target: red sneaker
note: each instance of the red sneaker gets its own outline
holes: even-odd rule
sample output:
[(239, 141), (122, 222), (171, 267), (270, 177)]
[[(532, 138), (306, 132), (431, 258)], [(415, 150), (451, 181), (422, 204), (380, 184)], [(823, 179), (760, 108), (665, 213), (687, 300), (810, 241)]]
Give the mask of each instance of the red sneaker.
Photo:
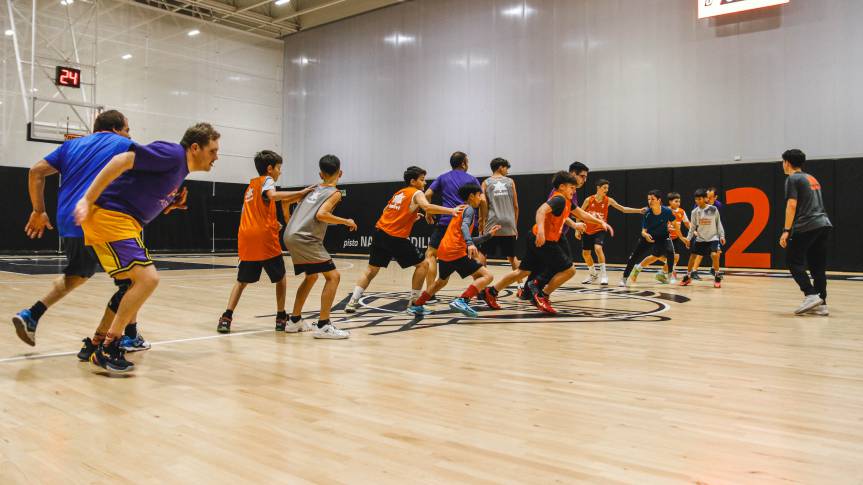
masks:
[(721, 288), (721, 281), (719, 280), (715, 280), (713, 285), (715, 289), (716, 288)]
[(692, 278), (688, 275), (687, 275), (680, 281), (679, 285), (682, 286), (687, 286), (691, 285), (692, 282)]
[(488, 306), (492, 309), (497, 310), (501, 309), (501, 307), (498, 303), (494, 294), (492, 293), (491, 288), (486, 287), (483, 292), (484, 300)]
[(537, 308), (539, 308), (542, 312), (553, 315), (557, 315), (557, 311), (551, 306), (550, 302), (546, 296), (535, 296), (534, 299), (536, 303)]

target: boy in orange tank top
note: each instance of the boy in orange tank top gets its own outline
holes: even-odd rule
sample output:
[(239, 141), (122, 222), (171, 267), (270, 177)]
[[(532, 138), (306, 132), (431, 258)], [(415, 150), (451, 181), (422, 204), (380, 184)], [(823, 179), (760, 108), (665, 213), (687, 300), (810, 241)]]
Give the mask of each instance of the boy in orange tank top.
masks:
[(377, 223), (370, 251), (368, 266), (358, 281), (350, 299), (345, 308), (346, 313), (355, 313), (360, 305), (362, 295), (381, 268), (386, 268), (394, 258), (401, 268), (414, 267), (411, 291), (407, 312), (413, 315), (421, 316), (432, 313), (416, 302), (422, 292), (422, 288), (428, 271), (428, 264), (425, 257), (411, 241), (410, 236), (414, 224), (419, 218), (418, 212), (421, 208), (427, 215), (444, 214), (453, 215), (455, 210), (430, 203), (424, 194), (426, 171), (420, 167), (410, 166), (403, 174), (406, 187), (396, 192), (389, 201)]
[[(471, 236), (478, 217), (478, 211), (483, 195), (482, 188), (477, 184), (470, 183), (459, 187), (458, 194), (465, 204), (457, 206), (437, 249), (438, 273), (436, 280), (416, 301), (415, 305), (422, 306), (448, 283), (449, 278), (455, 271), (463, 278), (472, 277), (474, 281), (460, 297), (455, 299), (449, 304), (450, 308), (470, 318), (475, 318), (479, 315), (469, 304), (471, 299), (478, 296), (493, 280), (492, 273), (477, 260), (479, 254), (478, 245), (494, 236), (500, 228), (499, 224), (490, 228), (486, 234), (475, 238)], [(486, 302), (491, 309), (499, 309), (496, 300), (486, 292)]]
[[(594, 283), (599, 279), (601, 285), (608, 285), (608, 279), (606, 269), (606, 260), (603, 248), (607, 232), (603, 226), (588, 222), (584, 233), (581, 237), (582, 243), (582, 254), (589, 271), (589, 276), (581, 283), (586, 284)], [(625, 214), (642, 214), (646, 212), (645, 208), (638, 209), (623, 206), (608, 195), (610, 184), (609, 180), (601, 179), (596, 182), (596, 193), (588, 197), (582, 205), (582, 209), (595, 217), (604, 221), (608, 221), (608, 208), (612, 207)], [(598, 275), (592, 256), (591, 251), (595, 251), (600, 268)]]
[(218, 333), (230, 333), (233, 313), (247, 284), (258, 282), (264, 269), (272, 283), (276, 284), (277, 315), (275, 329), (283, 332), (288, 318), (285, 309), (286, 287), (286, 272), (279, 237), (280, 226), (276, 214), (276, 201), (294, 202), (301, 199), (315, 187), (310, 187), (296, 192), (276, 191), (275, 181), (280, 177), (283, 160), (281, 156), (270, 150), (265, 150), (256, 154), (254, 160), (256, 170), (259, 176), (251, 180), (245, 192), (238, 237), (239, 266), (237, 280), (231, 292), (226, 310), (220, 318), (217, 327)]

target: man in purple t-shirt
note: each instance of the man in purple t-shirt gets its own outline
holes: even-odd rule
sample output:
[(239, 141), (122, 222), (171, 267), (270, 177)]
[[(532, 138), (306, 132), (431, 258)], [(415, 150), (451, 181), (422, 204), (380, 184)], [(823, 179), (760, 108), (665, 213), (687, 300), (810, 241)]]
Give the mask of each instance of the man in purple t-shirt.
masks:
[(82, 226), (86, 244), (92, 246), (105, 272), (116, 279), (130, 279), (132, 283), (119, 305), (110, 328), (104, 340), (90, 357), (91, 363), (111, 372), (129, 372), (135, 366), (125, 359), (118, 343), (125, 325), (135, 315), (158, 285), (158, 276), (141, 237), (142, 228), (171, 205), (175, 200), (185, 198), (186, 191), (178, 192), (183, 181), (191, 171), (209, 171), (218, 157), (220, 134), (208, 123), (199, 123), (186, 131), (180, 144), (159, 141), (146, 145), (133, 145), (128, 152), (115, 156), (99, 173), (75, 208), (75, 222)]
[[(469, 161), (468, 156), (460, 151), (455, 151), (450, 158), (450, 163), (452, 170), (439, 176), (432, 183), (425, 193), (426, 197), (430, 200), (435, 193), (440, 193), (442, 197), (442, 206), (448, 208), (454, 208), (464, 203), (458, 194), (460, 188), (465, 185), (472, 184), (479, 186), (479, 181), (473, 176), (467, 173)], [(447, 229), (451, 216), (447, 214), (440, 216), (431, 236), (426, 253), (426, 259), (429, 269), (426, 278), (427, 289), (431, 287), (437, 276), (437, 264), (436, 259), (437, 249)]]

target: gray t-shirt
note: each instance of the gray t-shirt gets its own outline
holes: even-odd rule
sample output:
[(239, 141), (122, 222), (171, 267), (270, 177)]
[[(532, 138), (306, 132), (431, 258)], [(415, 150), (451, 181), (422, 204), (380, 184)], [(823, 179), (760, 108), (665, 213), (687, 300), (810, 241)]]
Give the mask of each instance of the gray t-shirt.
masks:
[(488, 233), (493, 226), (498, 224), (502, 227), (496, 234), (496, 236), (515, 236), (517, 231), (516, 226), (514, 203), (514, 181), (507, 177), (493, 176), (485, 180), (486, 188), (485, 194), (488, 205), (488, 215), (483, 232)]
[(792, 228), (793, 232), (806, 232), (832, 226), (824, 208), (820, 184), (814, 176), (803, 172), (797, 172), (788, 176), (785, 185), (785, 199), (797, 199), (796, 212)]
[(301, 200), (288, 221), (284, 234), (284, 243), (290, 252), (293, 264), (311, 264), (329, 261), (331, 257), (325, 248), (323, 242), (328, 224), (317, 219), (317, 214), (322, 206), (338, 189), (332, 186), (318, 186)]

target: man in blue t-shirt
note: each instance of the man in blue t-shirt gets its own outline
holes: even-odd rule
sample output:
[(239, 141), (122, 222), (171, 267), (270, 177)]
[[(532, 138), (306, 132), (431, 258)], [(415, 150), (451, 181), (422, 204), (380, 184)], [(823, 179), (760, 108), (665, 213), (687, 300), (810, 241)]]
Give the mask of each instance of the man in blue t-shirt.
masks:
[[(443, 207), (454, 208), (464, 203), (459, 196), (459, 190), (462, 186), (470, 184), (480, 186), (479, 180), (467, 173), (469, 161), (468, 156), (460, 151), (455, 151), (450, 158), (450, 163), (452, 170), (441, 175), (435, 179), (425, 193), (426, 197), (430, 200), (436, 192), (441, 194)], [(439, 217), (430, 239), (426, 254), (426, 259), (429, 269), (426, 278), (426, 287), (430, 288), (437, 276), (437, 249), (445, 233), (452, 216), (446, 214)]]
[[(641, 234), (637, 244), (627, 263), (623, 276), (619, 286), (624, 287), (628, 286), (630, 276), (636, 264), (643, 260), (648, 253), (658, 257), (663, 256), (669, 261), (674, 261), (674, 247), (668, 229), (668, 224), (675, 221), (675, 216), (669, 207), (662, 205), (662, 191), (655, 189), (648, 192), (647, 199), (649, 208), (643, 217)], [(672, 275), (669, 269), (668, 280), (673, 281)]]

